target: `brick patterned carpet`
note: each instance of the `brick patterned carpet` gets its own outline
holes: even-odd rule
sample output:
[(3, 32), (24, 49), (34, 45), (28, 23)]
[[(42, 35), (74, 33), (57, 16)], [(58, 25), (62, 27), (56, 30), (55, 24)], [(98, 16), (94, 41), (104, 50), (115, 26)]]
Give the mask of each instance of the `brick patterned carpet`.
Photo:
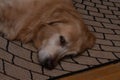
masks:
[(74, 4), (76, 8), (82, 15), (85, 22), (88, 26), (89, 30), (90, 30), (96, 35), (97, 39), (96, 43), (94, 47), (94, 48), (88, 50), (83, 53), (84, 54), (76, 58), (72, 57), (68, 59), (65, 59), (62, 61), (60, 63), (54, 70), (47, 70), (41, 67), (38, 62), (37, 57), (36, 49), (30, 44), (22, 44), (21, 42), (15, 41), (9, 41), (0, 35), (0, 80), (44, 80), (49, 79), (52, 77), (60, 76), (66, 74), (91, 68), (91, 67), (95, 67), (96, 65), (100, 65), (113, 61), (120, 60), (120, 0), (73, 0)]

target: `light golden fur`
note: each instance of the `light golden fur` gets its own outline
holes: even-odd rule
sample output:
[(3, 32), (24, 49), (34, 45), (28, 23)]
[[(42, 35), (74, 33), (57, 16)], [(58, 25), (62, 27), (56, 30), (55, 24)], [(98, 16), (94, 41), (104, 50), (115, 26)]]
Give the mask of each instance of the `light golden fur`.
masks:
[[(39, 55), (41, 64), (42, 64), (48, 68), (50, 68), (50, 69), (55, 66), (59, 59), (66, 55), (75, 54), (80, 53), (78, 52), (83, 52), (85, 49), (90, 48), (94, 45), (95, 39), (95, 38), (92, 33), (88, 30), (86, 26), (83, 22), (77, 11), (74, 8), (71, 0), (0, 0), (0, 31), (4, 33), (9, 40), (19, 40), (26, 43), (32, 41), (37, 49), (39, 50)], [(66, 44), (62, 46), (60, 42), (60, 36), (62, 36), (66, 43)]]

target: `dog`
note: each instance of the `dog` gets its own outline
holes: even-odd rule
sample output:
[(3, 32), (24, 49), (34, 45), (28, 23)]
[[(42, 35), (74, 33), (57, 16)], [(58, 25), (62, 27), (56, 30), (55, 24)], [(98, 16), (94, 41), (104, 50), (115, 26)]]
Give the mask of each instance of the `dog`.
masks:
[(73, 5), (72, 0), (0, 0), (0, 32), (4, 33), (7, 39), (12, 40), (18, 40), (23, 42), (24, 43), (32, 42), (34, 45), (38, 50), (38, 54), (39, 60), (41, 65), (48, 69), (53, 69), (57, 64), (59, 60), (65, 56), (70, 55), (76, 55), (81, 53), (87, 49), (90, 48), (92, 48), (95, 42), (95, 37), (88, 29), (84, 23), (80, 15), (76, 10)]

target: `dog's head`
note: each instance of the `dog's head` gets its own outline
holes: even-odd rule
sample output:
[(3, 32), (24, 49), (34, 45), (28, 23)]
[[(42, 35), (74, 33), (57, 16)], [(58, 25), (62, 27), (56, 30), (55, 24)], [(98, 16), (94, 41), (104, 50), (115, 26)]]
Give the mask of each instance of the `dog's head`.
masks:
[(79, 19), (76, 15), (65, 12), (66, 13), (58, 13), (57, 16), (53, 15), (51, 19), (46, 22), (46, 24), (42, 25), (42, 28), (38, 32), (35, 38), (34, 37), (34, 42), (35, 46), (39, 49), (39, 55), (40, 63), (47, 68), (50, 69), (54, 68), (59, 60), (65, 56), (68, 55), (75, 55), (84, 51), (85, 49), (90, 48), (92, 47), (95, 41), (95, 37), (90, 33), (82, 21), (80, 17)]

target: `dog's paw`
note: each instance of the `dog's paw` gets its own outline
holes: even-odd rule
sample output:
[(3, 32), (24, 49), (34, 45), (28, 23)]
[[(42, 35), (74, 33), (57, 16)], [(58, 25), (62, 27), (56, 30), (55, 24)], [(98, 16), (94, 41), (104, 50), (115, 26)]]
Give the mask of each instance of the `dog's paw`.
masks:
[(4, 35), (5, 38), (12, 41), (15, 40), (15, 36), (8, 35)]

